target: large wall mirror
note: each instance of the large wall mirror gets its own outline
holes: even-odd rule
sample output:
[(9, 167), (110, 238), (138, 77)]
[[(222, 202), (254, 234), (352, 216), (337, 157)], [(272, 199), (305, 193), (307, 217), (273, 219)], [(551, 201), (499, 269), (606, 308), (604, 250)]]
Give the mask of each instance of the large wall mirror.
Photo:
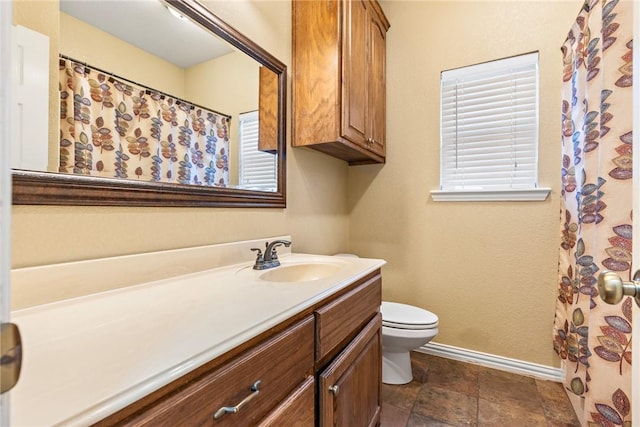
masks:
[[(14, 204), (69, 205), (286, 207), (286, 129), (286, 66), (262, 48), (222, 21), (207, 7), (195, 0), (58, 0), (59, 20), (57, 34), (59, 52), (47, 52), (48, 38), (28, 27), (28, 11), (21, 10), (17, 0), (14, 15), (16, 21), (14, 61), (20, 61), (17, 82), (28, 87), (18, 89), (12, 155)], [(40, 70), (43, 58), (50, 73), (48, 89), (41, 89), (43, 77), (29, 83), (29, 69)]]

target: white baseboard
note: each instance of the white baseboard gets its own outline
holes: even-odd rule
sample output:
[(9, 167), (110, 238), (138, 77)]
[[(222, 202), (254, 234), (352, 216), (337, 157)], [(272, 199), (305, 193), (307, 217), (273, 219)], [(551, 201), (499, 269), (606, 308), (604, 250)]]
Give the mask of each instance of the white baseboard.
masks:
[(564, 381), (564, 371), (559, 368), (555, 368), (524, 361), (475, 351), (433, 342), (431, 342), (415, 350), (420, 352), (446, 358), (475, 364), (486, 367), (505, 371), (551, 381), (560, 382)]

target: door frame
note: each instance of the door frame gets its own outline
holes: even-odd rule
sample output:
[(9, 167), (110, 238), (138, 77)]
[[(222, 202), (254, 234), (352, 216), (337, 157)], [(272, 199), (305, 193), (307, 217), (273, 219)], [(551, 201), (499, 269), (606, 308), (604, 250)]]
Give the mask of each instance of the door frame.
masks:
[[(632, 408), (632, 426), (640, 426), (640, 335), (640, 309), (637, 304), (633, 304), (633, 323), (636, 334), (632, 348), (632, 388), (631, 392)], [(640, 149), (636, 149), (633, 156), (633, 239), (632, 271), (640, 269)], [(636, 143), (640, 142), (640, 49), (637, 45), (633, 51), (633, 79), (632, 83), (633, 91), (633, 138)], [(636, 41), (640, 40), (640, 1), (633, 1), (633, 39)]]
[[(12, 77), (11, 59), (12, 47), (11, 41), (12, 23), (12, 1), (0, 1), (0, 323), (10, 322), (10, 284), (11, 252), (11, 211), (12, 207), (11, 192), (11, 178), (9, 152), (11, 133)], [(0, 425), (9, 425), (9, 393), (4, 393), (0, 398)]]

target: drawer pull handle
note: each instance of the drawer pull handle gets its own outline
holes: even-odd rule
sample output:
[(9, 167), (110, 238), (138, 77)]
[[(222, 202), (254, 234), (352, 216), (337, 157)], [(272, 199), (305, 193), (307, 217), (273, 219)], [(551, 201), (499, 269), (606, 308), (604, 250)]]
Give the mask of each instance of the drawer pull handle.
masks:
[(337, 397), (339, 392), (339, 386), (337, 385), (333, 385), (329, 387), (329, 391), (335, 396)]
[(228, 407), (224, 406), (217, 410), (214, 415), (214, 419), (218, 419), (222, 418), (225, 414), (230, 413), (236, 413), (238, 412), (259, 394), (259, 387), (262, 381), (258, 380), (251, 387), (252, 393), (246, 397), (240, 402), (235, 406)]

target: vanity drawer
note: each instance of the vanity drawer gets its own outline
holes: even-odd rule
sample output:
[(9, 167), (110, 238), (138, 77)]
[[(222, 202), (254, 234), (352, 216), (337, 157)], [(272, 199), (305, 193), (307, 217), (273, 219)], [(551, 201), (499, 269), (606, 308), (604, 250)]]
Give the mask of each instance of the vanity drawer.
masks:
[(355, 335), (364, 324), (368, 321), (379, 311), (381, 303), (381, 275), (377, 274), (365, 281), (354, 289), (315, 311), (316, 323), (316, 362), (322, 361), (339, 350), (339, 346)]
[(258, 425), (258, 427), (279, 427), (283, 426), (292, 427), (310, 427), (314, 426), (315, 409), (315, 381), (313, 376), (310, 376), (280, 405), (276, 408), (263, 420)]
[[(196, 380), (180, 391), (164, 399), (133, 419), (126, 420), (128, 425), (170, 426), (185, 425), (238, 426), (254, 426), (291, 393), (312, 372), (313, 362), (313, 318), (309, 317), (210, 373)], [(227, 413), (215, 420), (214, 415), (220, 408), (236, 406), (253, 393), (252, 398), (235, 413)], [(252, 392), (252, 385), (259, 381), (258, 393)]]

